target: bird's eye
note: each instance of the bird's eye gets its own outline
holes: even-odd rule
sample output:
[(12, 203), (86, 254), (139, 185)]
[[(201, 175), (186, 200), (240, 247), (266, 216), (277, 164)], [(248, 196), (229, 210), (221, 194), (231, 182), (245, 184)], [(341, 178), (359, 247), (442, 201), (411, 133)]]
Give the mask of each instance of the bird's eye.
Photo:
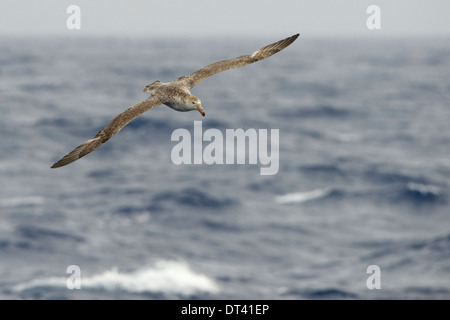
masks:
[(195, 104), (194, 100), (193, 102), (192, 100), (192, 104)]

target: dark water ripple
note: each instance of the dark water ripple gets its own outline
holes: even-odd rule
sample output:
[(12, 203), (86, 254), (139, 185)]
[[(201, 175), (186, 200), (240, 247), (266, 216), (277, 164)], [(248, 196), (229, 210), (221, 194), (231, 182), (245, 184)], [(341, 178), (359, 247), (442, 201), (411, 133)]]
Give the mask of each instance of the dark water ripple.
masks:
[(185, 189), (175, 192), (171, 191), (159, 193), (152, 198), (155, 203), (162, 203), (169, 202), (174, 203), (178, 205), (186, 205), (191, 207), (202, 208), (212, 208), (219, 209), (228, 207), (233, 205), (237, 203), (233, 199), (225, 198), (220, 198), (199, 190), (197, 189)]

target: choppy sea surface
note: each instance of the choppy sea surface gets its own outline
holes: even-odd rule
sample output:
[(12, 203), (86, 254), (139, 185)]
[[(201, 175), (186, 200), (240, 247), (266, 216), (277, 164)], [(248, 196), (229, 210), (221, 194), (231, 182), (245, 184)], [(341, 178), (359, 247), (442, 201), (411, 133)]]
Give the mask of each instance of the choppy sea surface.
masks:
[[(266, 60), (214, 76), (193, 88), (192, 93), (201, 98), (207, 116), (203, 119), (198, 112), (180, 113), (161, 105), (141, 116), (93, 153), (66, 167), (50, 170), (51, 165), (76, 146), (90, 138), (126, 108), (149, 97), (141, 90), (154, 80), (171, 81), (215, 61), (248, 54), (278, 38), (234, 39), (18, 38), (1, 38), (0, 48), (0, 299), (450, 299), (450, 40), (443, 38), (380, 39), (360, 38), (312, 39), (303, 35), (287, 49)], [(174, 165), (170, 154), (177, 142), (171, 141), (172, 132), (179, 127), (194, 131), (194, 121), (202, 121), (203, 131), (213, 127), (224, 133), (226, 129), (279, 129), (279, 173), (261, 176), (259, 164)], [(381, 289), (369, 289), (367, 283), (372, 274), (366, 271), (372, 264), (379, 267)], [(74, 276), (68, 267), (76, 265), (81, 273), (81, 290), (66, 287)]]

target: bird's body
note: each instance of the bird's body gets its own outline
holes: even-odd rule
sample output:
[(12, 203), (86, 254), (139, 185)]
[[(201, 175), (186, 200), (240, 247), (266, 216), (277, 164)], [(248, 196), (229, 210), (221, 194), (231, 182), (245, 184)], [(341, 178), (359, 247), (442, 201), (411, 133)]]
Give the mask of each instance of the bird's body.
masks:
[(187, 87), (179, 85), (177, 85), (176, 81), (169, 83), (163, 83), (159, 81), (156, 81), (150, 85), (146, 86), (143, 91), (146, 92), (150, 92), (152, 96), (156, 98), (164, 104), (177, 111), (185, 112), (193, 110), (192, 108), (193, 104), (194, 98)]
[(183, 76), (174, 81), (168, 83), (164, 83), (158, 80), (146, 86), (143, 91), (151, 94), (149, 98), (129, 108), (117, 116), (103, 129), (99, 131), (95, 137), (85, 142), (77, 147), (53, 165), (51, 168), (56, 168), (64, 166), (73, 162), (93, 151), (112, 137), (131, 121), (143, 113), (161, 104), (163, 104), (177, 111), (185, 112), (195, 110), (199, 111), (204, 117), (205, 115), (200, 99), (192, 95), (190, 91), (195, 85), (209, 77), (220, 72), (250, 64), (266, 58), (282, 50), (288, 46), (298, 38), (299, 34), (290, 37), (264, 47), (254, 52), (253, 54), (241, 56), (234, 59), (225, 60), (214, 63), (207, 66), (186, 76)]

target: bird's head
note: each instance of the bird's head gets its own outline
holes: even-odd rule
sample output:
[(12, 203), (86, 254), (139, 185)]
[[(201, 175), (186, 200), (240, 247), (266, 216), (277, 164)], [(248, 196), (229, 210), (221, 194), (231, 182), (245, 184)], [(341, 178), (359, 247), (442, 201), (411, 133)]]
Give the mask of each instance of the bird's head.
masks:
[(188, 99), (187, 104), (188, 102), (188, 107), (192, 110), (196, 110), (200, 112), (203, 115), (201, 116), (205, 116), (205, 113), (203, 107), (202, 109), (201, 101), (200, 99), (194, 96), (192, 96)]

